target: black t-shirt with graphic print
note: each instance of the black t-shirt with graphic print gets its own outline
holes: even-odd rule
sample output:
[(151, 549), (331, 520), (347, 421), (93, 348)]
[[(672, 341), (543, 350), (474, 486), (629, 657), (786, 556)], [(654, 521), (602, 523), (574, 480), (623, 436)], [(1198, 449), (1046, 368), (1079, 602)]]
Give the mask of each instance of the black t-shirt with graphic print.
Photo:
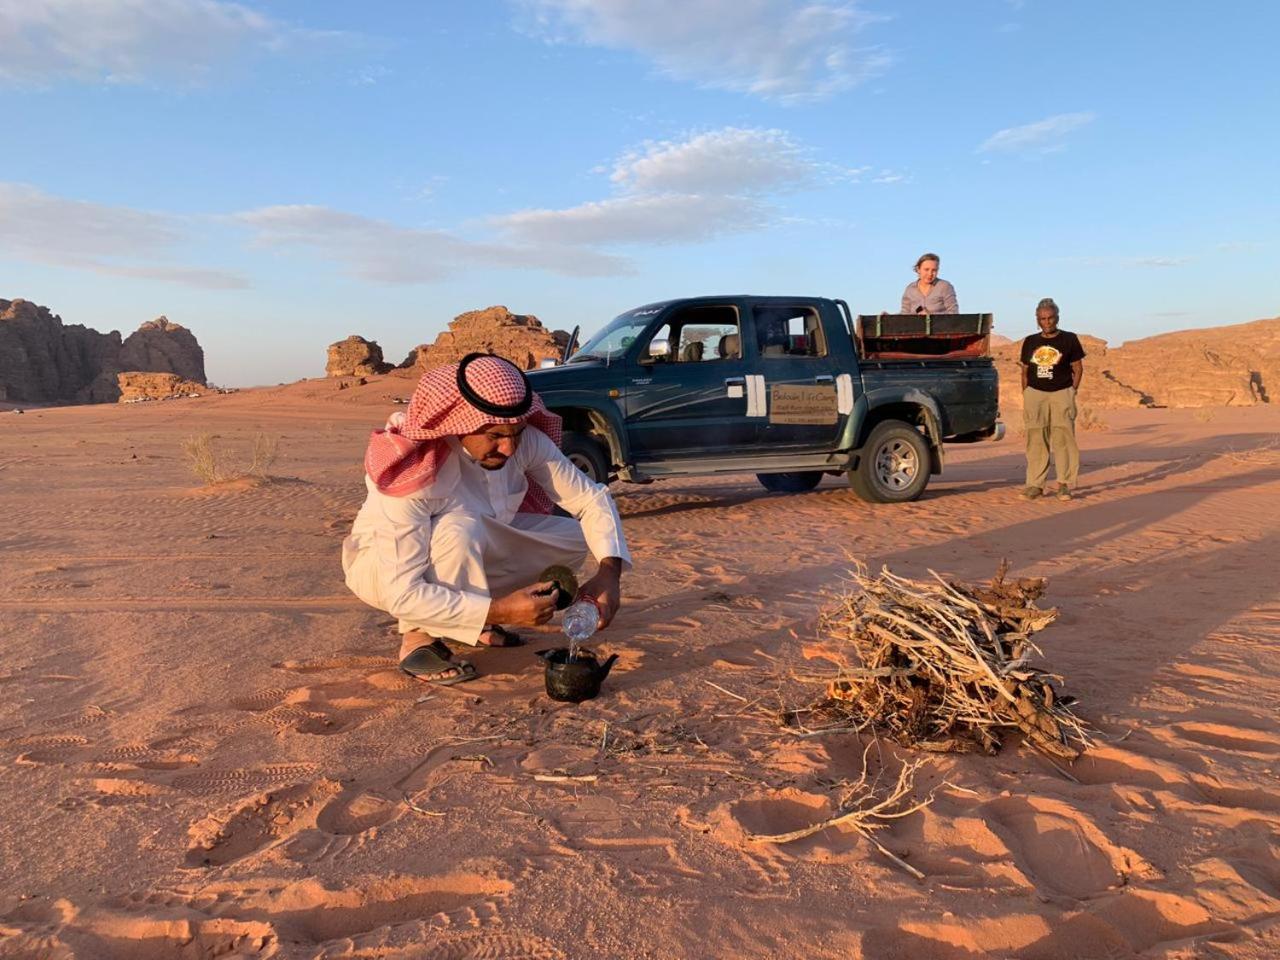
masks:
[(1071, 363), (1085, 358), (1085, 353), (1078, 337), (1073, 333), (1061, 330), (1051, 339), (1038, 332), (1027, 337), (1022, 342), (1020, 362), (1029, 367), (1027, 381), (1029, 387), (1046, 392), (1053, 392), (1065, 389), (1072, 386)]

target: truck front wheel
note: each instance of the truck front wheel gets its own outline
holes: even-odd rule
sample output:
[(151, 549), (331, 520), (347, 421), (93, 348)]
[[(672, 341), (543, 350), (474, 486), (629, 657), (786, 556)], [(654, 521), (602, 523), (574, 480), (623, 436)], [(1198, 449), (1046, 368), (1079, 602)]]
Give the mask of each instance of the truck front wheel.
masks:
[(859, 498), (869, 502), (884, 503), (910, 502), (918, 499), (928, 484), (931, 468), (931, 452), (925, 439), (917, 429), (903, 421), (887, 420), (873, 428), (862, 450), (858, 467), (849, 473), (850, 486)]
[(562, 438), (561, 448), (567, 459), (577, 467), (594, 483), (609, 483), (608, 458), (602, 445), (590, 436), (573, 431), (565, 431)]
[(821, 470), (810, 472), (798, 472), (763, 474), (756, 475), (758, 481), (767, 491), (785, 493), (797, 493), (806, 492), (815, 488), (821, 481), (824, 474)]

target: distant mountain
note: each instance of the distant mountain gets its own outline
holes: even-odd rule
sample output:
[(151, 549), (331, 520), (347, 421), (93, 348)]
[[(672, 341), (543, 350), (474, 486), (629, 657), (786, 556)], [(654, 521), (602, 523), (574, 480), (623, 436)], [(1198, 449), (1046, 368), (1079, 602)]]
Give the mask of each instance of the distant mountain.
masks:
[(172, 373), (187, 381), (206, 383), (203, 351), (192, 332), (162, 316), (146, 323), (124, 340), (119, 332), (102, 333), (81, 325), (67, 325), (49, 309), (21, 299), (0, 300), (0, 400), (36, 403), (86, 403), (115, 402), (122, 396), (118, 375), (125, 372)]

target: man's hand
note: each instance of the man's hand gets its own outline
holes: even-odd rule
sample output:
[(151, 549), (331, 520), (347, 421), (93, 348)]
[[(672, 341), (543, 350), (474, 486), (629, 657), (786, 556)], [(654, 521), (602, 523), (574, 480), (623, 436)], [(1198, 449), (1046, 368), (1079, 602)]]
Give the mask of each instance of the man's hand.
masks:
[(554, 581), (547, 581), (522, 588), (502, 597), (492, 599), (486, 622), (518, 626), (534, 626), (547, 623), (551, 618), (555, 610), (556, 589)]
[(601, 561), (597, 573), (581, 587), (580, 596), (593, 600), (598, 608), (601, 616), (599, 629), (604, 629), (615, 616), (620, 606), (620, 579), (622, 568), (622, 561), (616, 557), (609, 557)]

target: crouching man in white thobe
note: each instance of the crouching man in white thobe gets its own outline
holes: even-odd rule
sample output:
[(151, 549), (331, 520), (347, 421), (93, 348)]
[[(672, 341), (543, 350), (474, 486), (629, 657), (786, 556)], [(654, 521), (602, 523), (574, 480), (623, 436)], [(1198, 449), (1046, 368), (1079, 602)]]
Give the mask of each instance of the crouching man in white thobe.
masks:
[[(405, 412), (393, 414), (385, 429), (373, 432), (365, 458), (367, 497), (343, 546), (342, 561), (348, 587), (363, 601), (399, 619), (401, 669), (421, 680), (449, 685), (476, 678), (476, 669), (466, 660), (454, 660), (444, 638), (473, 645), (509, 646), (524, 642), (505, 628), (545, 624), (555, 611), (556, 591), (552, 582), (537, 582), (539, 573), (555, 563), (576, 570), (591, 552), (599, 567), (578, 594), (599, 607), (601, 629), (612, 620), (620, 604), (620, 574), (631, 566), (618, 512), (604, 485), (590, 482), (560, 451), (561, 419), (547, 410), (519, 367), (497, 356), (473, 353), (459, 363), (434, 368), (424, 373)], [(550, 516), (553, 504), (571, 516)]]

